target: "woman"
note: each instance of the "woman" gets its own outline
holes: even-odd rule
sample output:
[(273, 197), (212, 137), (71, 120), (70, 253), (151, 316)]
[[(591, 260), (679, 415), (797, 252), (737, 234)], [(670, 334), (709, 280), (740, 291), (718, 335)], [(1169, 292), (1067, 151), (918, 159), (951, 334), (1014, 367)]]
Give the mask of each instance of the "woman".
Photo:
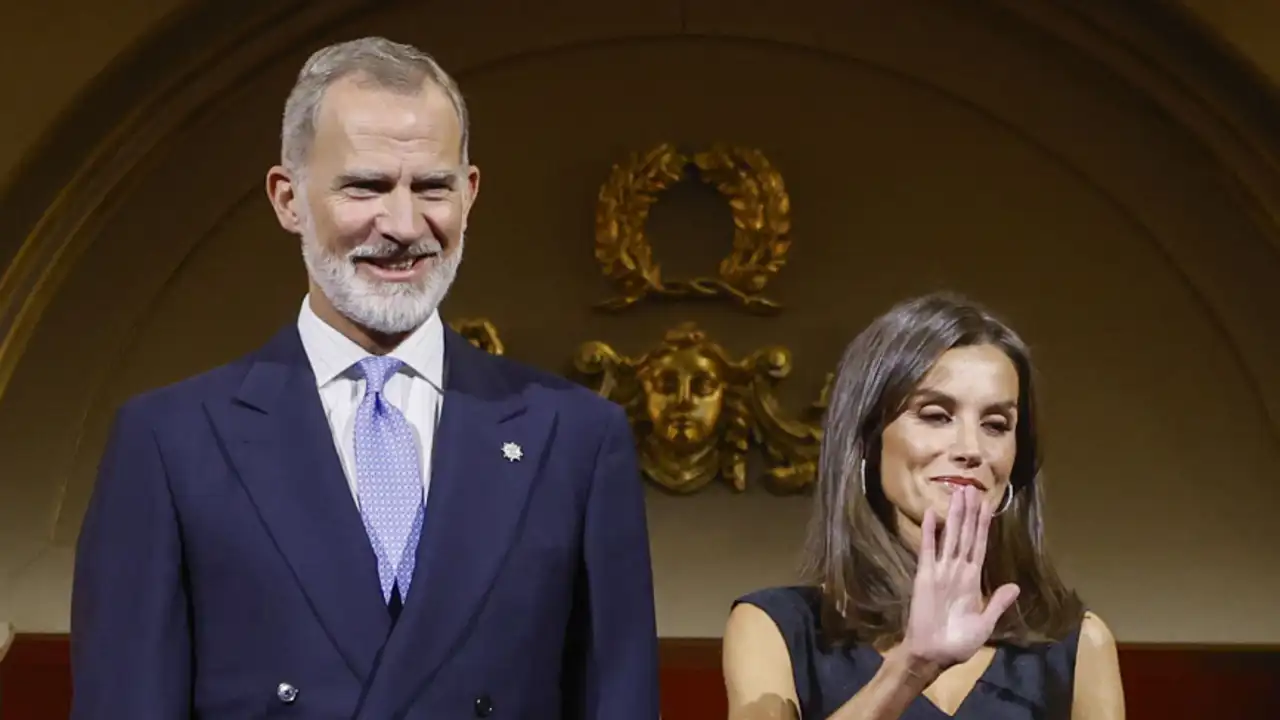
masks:
[(846, 349), (831, 394), (805, 565), (807, 586), (761, 590), (736, 601), (727, 623), (723, 657), (731, 720), (790, 718), (848, 720), (926, 720), (939, 718), (1108, 720), (1125, 716), (1114, 638), (1105, 624), (1060, 580), (1043, 549), (1038, 447), (1032, 371), (1027, 347), (1014, 332), (980, 307), (948, 294), (935, 294), (900, 304), (875, 321)]

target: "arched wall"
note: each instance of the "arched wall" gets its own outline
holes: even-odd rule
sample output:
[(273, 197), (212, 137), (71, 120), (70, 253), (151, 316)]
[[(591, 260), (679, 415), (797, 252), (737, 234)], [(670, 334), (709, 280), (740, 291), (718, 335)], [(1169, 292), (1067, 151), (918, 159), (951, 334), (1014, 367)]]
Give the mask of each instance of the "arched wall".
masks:
[[(787, 383), (793, 408), (810, 399), (846, 341), (889, 302), (942, 285), (963, 289), (1003, 310), (1035, 345), (1046, 385), (1052, 543), (1065, 570), (1125, 641), (1277, 642), (1280, 625), (1273, 612), (1277, 531), (1269, 519), (1280, 452), (1280, 324), (1270, 289), (1280, 267), (1273, 108), (1204, 75), (1197, 51), (1100, 2), (1069, 12), (1050, 3), (802, 2), (748, 15), (726, 0), (681, 3), (584, 3), (535, 16), (479, 13), (474, 4), (422, 11), (416, 3), (330, 4), (305, 16), (252, 16), (220, 30), (202, 68), (173, 67), (165, 93), (135, 110), (34, 229), (0, 284), (5, 335), (0, 351), (0, 456), (7, 457), (0, 532), (0, 612), (28, 631), (65, 631), (73, 540), (113, 407), (124, 397), (246, 351), (296, 311), (302, 280), (295, 246), (274, 227), (261, 194), (261, 172), (275, 159), (280, 105), (297, 66), (311, 49), (331, 39), (369, 32), (389, 34), (427, 46), (460, 78), (475, 115), (473, 154), (486, 173), (466, 264), (446, 314), (491, 316), (514, 357), (559, 369), (577, 342), (599, 338), (636, 353), (678, 319), (695, 318), (737, 354), (777, 341), (795, 349), (798, 371)], [(721, 138), (762, 147), (785, 174), (794, 204), (796, 239), (791, 261), (769, 291), (788, 307), (777, 320), (751, 318), (722, 305), (645, 307), (618, 319), (587, 310), (609, 292), (591, 258), (591, 216), (596, 187), (613, 161), (662, 139), (696, 146)], [(661, 631), (666, 636), (718, 636), (728, 601), (747, 588), (787, 581), (807, 502), (753, 491), (737, 497), (718, 487), (691, 498), (649, 495)], [(676, 194), (656, 211), (652, 228), (667, 266), (694, 273), (728, 246), (724, 212), (695, 193)]]

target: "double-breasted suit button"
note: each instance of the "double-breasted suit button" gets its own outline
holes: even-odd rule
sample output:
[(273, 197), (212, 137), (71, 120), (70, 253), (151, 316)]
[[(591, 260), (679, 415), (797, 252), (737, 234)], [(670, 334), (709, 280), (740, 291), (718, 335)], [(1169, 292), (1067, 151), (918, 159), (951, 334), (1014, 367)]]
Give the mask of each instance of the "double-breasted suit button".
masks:
[(277, 698), (282, 702), (286, 704), (291, 704), (296, 700), (298, 693), (297, 688), (288, 683), (280, 683), (277, 687)]
[(491, 699), (487, 694), (483, 694), (475, 699), (474, 706), (475, 716), (482, 718), (490, 716), (494, 709)]

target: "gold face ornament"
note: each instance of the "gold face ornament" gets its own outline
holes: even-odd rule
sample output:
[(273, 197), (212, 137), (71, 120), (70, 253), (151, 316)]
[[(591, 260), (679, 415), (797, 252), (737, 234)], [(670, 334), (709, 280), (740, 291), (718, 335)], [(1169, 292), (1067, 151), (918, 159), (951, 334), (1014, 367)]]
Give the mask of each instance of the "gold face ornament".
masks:
[(657, 347), (637, 358), (627, 357), (601, 341), (585, 342), (574, 361), (575, 370), (589, 387), (626, 408), (634, 431), (642, 473), (652, 482), (670, 492), (686, 495), (701, 490), (719, 477), (737, 492), (747, 489), (747, 457), (754, 444), (763, 452), (767, 488), (778, 495), (802, 491), (812, 483), (821, 433), (821, 414), (826, 410), (823, 398), (811, 406), (801, 418), (786, 417), (775, 397), (775, 384), (791, 372), (790, 352), (778, 346), (764, 348), (736, 361), (693, 323), (684, 323), (667, 332)]

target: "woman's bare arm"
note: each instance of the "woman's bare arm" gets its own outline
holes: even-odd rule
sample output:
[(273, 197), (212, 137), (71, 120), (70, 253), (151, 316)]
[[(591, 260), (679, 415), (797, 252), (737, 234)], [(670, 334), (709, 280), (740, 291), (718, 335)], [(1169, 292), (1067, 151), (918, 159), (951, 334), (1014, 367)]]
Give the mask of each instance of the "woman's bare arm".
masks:
[(1073, 695), (1072, 720), (1125, 720), (1124, 694), (1115, 639), (1107, 625), (1096, 615), (1089, 613), (1084, 618), (1077, 650), (1076, 670)]
[(731, 611), (725, 630), (722, 653), (722, 663), (726, 686), (730, 720), (799, 720), (801, 716), (793, 676), (790, 655), (780, 632), (771, 618), (761, 608), (742, 602)]

